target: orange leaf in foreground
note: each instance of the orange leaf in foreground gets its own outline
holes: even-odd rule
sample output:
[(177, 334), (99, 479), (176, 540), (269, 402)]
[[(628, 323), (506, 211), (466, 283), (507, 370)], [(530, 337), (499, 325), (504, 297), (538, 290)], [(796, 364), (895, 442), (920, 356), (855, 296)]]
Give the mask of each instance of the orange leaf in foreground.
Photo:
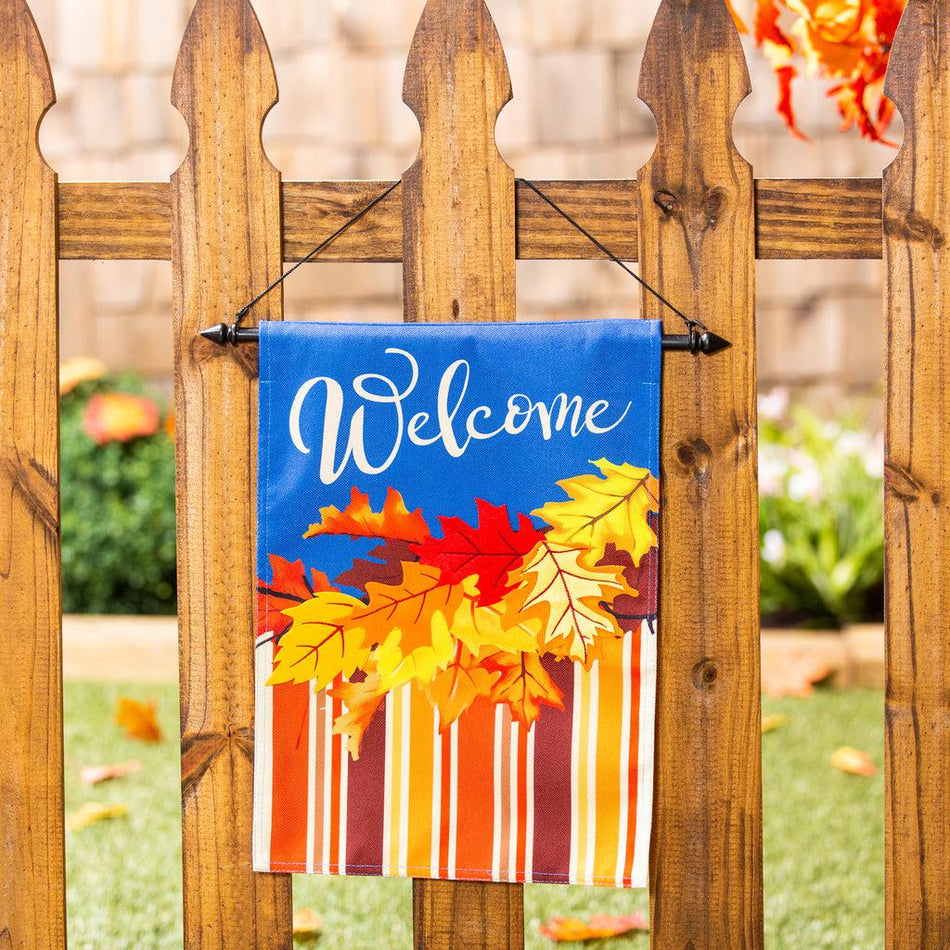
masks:
[(126, 393), (115, 392), (94, 395), (87, 404), (82, 423), (85, 431), (97, 444), (104, 445), (113, 442), (128, 442), (135, 438), (154, 435), (159, 430), (160, 418), (159, 408), (152, 400)]
[(323, 917), (315, 912), (312, 908), (298, 908), (293, 915), (293, 936), (295, 940), (302, 942), (310, 942), (316, 940), (321, 934), (323, 927)]
[(866, 777), (871, 777), (876, 773), (877, 768), (870, 756), (865, 752), (852, 747), (845, 746), (836, 750), (831, 757), (832, 766), (846, 773)]
[(354, 486), (351, 492), (351, 501), (342, 512), (334, 506), (320, 508), (321, 521), (311, 525), (303, 537), (311, 538), (323, 535), (348, 535), (355, 539), (359, 537), (382, 538), (422, 544), (429, 536), (429, 530), (419, 508), (410, 514), (398, 490), (389, 487), (382, 511), (374, 512), (370, 504), (369, 496)]
[(781, 662), (765, 664), (762, 668), (762, 692), (770, 697), (806, 697), (812, 694), (815, 684), (826, 680), (834, 671), (823, 658), (805, 655), (791, 655), (783, 658)]
[(542, 704), (564, 711), (563, 694), (544, 667), (538, 654), (521, 652), (516, 654), (496, 653), (482, 659), (481, 665), (491, 671), (500, 671), (502, 675), (491, 691), (490, 700), (495, 703), (507, 703), (513, 717), (526, 728), (530, 728), (540, 715)]
[(119, 698), (115, 721), (125, 732), (129, 738), (151, 743), (156, 743), (162, 741), (163, 735), (157, 720), (157, 702), (153, 699), (145, 703), (129, 698)]
[(575, 918), (554, 918), (539, 927), (539, 932), (550, 939), (559, 942), (574, 942), (608, 938), (638, 931), (645, 931), (649, 929), (646, 917), (641, 913), (638, 912), (624, 916), (594, 915), (587, 923)]
[(88, 766), (81, 768), (79, 774), (79, 780), (81, 785), (92, 786), (103, 782), (120, 778), (139, 770), (141, 766), (140, 760), (131, 760), (127, 762), (110, 765)]
[(335, 590), (324, 573), (311, 569), (309, 579), (301, 559), (292, 563), (279, 556), (271, 554), (269, 558), (273, 579), (269, 584), (258, 579), (257, 636), (272, 634), (278, 642), (293, 621), (281, 611), (301, 604), (314, 597), (316, 593)]

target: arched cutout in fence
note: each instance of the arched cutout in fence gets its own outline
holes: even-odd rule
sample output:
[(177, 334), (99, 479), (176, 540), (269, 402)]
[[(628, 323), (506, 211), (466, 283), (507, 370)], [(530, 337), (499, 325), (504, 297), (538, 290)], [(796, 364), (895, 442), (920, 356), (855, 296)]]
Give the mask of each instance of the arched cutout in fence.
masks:
[[(879, 258), (886, 253), (888, 289), (887, 415), (888, 423), (888, 947), (950, 946), (950, 791), (950, 672), (943, 593), (950, 585), (946, 410), (948, 169), (941, 124), (950, 107), (950, 0), (909, 0), (888, 84), (908, 126), (907, 143), (881, 180), (754, 180), (732, 143), (731, 118), (749, 83), (734, 29), (723, 1), (662, 0), (645, 60), (640, 92), (658, 117), (658, 149), (636, 181), (545, 182), (542, 189), (628, 260), (640, 259), (647, 279), (733, 340), (734, 349), (714, 360), (670, 361), (666, 374), (663, 462), (665, 501), (656, 827), (653, 855), (654, 947), (762, 947), (762, 911), (755, 498), (753, 258)], [(279, 272), (282, 260), (298, 260), (381, 190), (385, 182), (282, 182), (261, 149), (260, 128), (278, 93), (267, 45), (248, 0), (198, 0), (180, 54), (172, 95), (192, 134), (188, 155), (170, 183), (58, 184), (36, 148), (36, 128), (54, 96), (41, 40), (24, 0), (0, 0), (0, 129), (0, 418), (3, 424), (0, 589), (9, 630), (0, 649), (0, 787), (5, 825), (0, 892), (0, 947), (65, 947), (59, 615), (56, 259), (172, 259), (178, 424), (185, 932), (187, 947), (291, 947), (290, 879), (250, 873), (252, 724), (254, 365), (240, 349), (221, 350), (195, 336), (198, 329), (229, 315)], [(494, 148), (494, 121), (511, 93), (501, 45), (483, 0), (429, 0), (410, 54), (405, 93), (423, 128), (420, 156), (394, 192), (319, 260), (404, 261), (407, 317), (424, 320), (514, 318), (514, 258), (591, 259), (600, 254), (515, 177)], [(516, 948), (523, 945), (521, 895), (517, 885), (426, 883), (415, 887), (415, 945), (428, 948)], [(276, 291), (254, 310), (254, 319), (281, 319), (281, 296)], [(206, 597), (211, 588), (230, 592), (225, 606)]]

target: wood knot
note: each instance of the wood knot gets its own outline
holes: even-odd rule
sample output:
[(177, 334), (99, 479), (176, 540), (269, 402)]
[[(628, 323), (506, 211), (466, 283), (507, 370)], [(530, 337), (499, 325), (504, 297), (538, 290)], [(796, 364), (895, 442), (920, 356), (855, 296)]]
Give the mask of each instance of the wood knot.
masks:
[(908, 211), (903, 215), (889, 215), (885, 220), (884, 225), (885, 232), (889, 235), (901, 238), (907, 241), (927, 245), (936, 251), (941, 250), (946, 243), (946, 237), (935, 223), (919, 213), (912, 211)]
[(885, 490), (907, 502), (914, 502), (918, 500), (921, 492), (921, 484), (908, 470), (888, 462), (885, 466), (884, 476)]
[(676, 458), (684, 470), (683, 473), (693, 478), (704, 491), (707, 487), (711, 478), (712, 458), (712, 452), (710, 446), (701, 438), (696, 438), (688, 442), (678, 442), (674, 449)]
[(698, 690), (705, 691), (709, 691), (713, 689), (720, 675), (720, 671), (717, 663), (713, 660), (709, 658), (705, 658), (693, 667), (692, 674), (693, 683)]
[(709, 227), (715, 228), (719, 218), (726, 203), (726, 193), (724, 189), (720, 187), (714, 187), (707, 190), (703, 197), (702, 206), (702, 212)]
[(654, 192), (653, 198), (654, 202), (666, 216), (670, 217), (676, 215), (680, 210), (680, 203), (679, 198), (673, 193), (662, 189)]

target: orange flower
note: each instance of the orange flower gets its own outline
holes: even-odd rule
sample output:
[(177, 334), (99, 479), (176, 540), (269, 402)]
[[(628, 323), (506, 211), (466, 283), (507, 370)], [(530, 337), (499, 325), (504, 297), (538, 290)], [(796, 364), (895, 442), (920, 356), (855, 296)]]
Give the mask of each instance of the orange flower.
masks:
[(60, 365), (60, 395), (65, 395), (70, 392), (81, 383), (101, 379), (106, 373), (108, 368), (100, 361), (92, 357), (79, 356), (63, 361)]
[(137, 437), (154, 435), (159, 429), (159, 408), (152, 400), (125, 393), (109, 393), (94, 395), (89, 401), (83, 417), (83, 426), (87, 434), (101, 446), (114, 441), (127, 442)]

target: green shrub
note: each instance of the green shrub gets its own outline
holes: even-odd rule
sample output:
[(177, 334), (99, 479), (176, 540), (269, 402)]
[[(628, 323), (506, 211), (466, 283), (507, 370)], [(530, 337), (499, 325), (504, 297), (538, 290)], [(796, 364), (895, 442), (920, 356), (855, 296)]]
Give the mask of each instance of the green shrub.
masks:
[(883, 607), (884, 542), (883, 535), (883, 442), (862, 429), (857, 412), (829, 421), (800, 406), (785, 417), (774, 419), (765, 411), (760, 421), (760, 486), (761, 612), (766, 623), (819, 627), (839, 627), (847, 623), (880, 619)]
[(99, 444), (90, 436), (84, 421), (92, 397), (117, 392), (146, 396), (160, 407), (161, 403), (138, 376), (126, 375), (83, 382), (61, 398), (62, 511), (64, 610), (79, 613), (175, 613), (175, 481), (173, 440), (161, 425), (154, 434)]

